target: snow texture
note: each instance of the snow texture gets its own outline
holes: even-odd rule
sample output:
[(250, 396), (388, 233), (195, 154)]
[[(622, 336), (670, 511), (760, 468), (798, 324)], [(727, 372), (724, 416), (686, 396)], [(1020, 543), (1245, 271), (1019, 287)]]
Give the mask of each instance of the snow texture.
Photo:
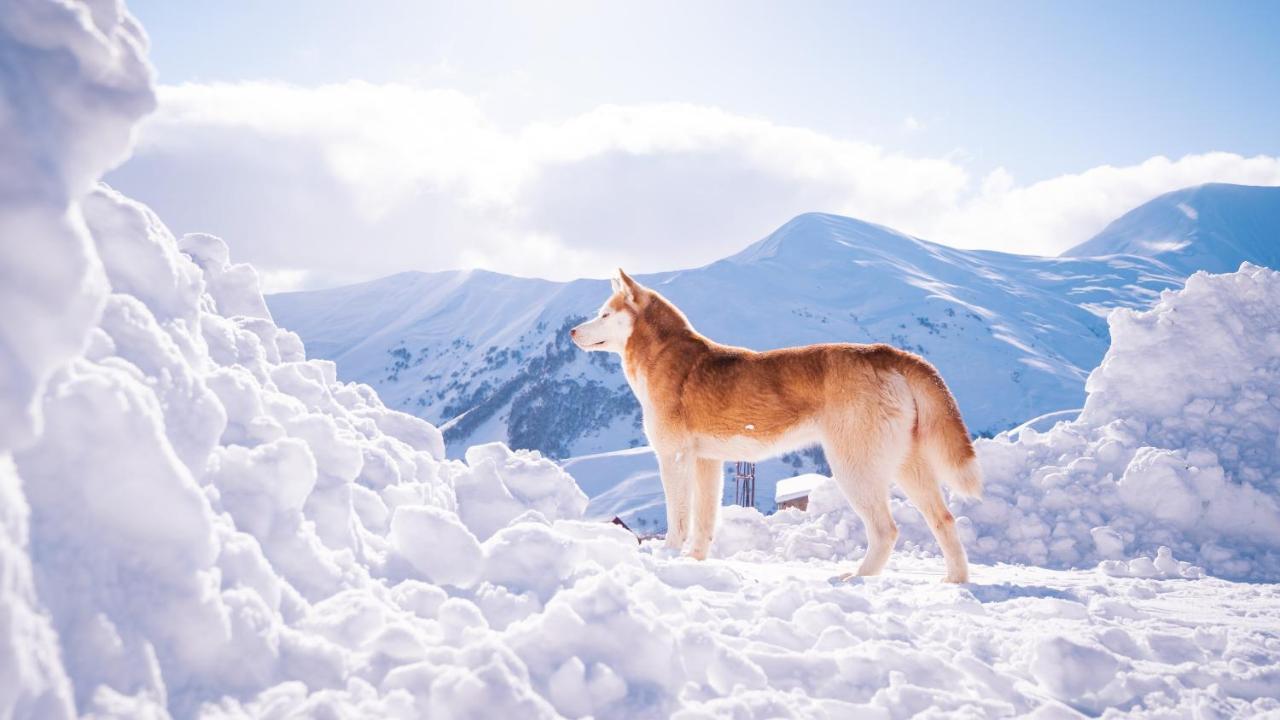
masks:
[(57, 4), (38, 0), (12, 0), (0, 15), (0, 296), (0, 488), (0, 716), (56, 717), (70, 712), (70, 682), (59, 658), (57, 636), (38, 598), (28, 544), (31, 510), (9, 451), (30, 445), (41, 430), (40, 396), (56, 366), (80, 352), (108, 291), (100, 262), (84, 225), (79, 199), (109, 167), (125, 158), (135, 121), (154, 106), (154, 94), (141, 29), (114, 1)]
[(155, 106), (141, 28), (111, 0), (61, 4), (38, 0), (13, 0), (0, 15), (0, 130), (0, 252), (6, 261), (0, 267), (0, 354), (0, 448), (14, 447), (30, 439), (40, 424), (36, 399), (52, 368), (81, 349), (84, 335), (98, 313), (106, 292), (101, 269), (84, 227), (78, 200), (108, 168), (126, 157), (135, 121)]
[[(587, 499), (561, 468), (539, 455), (487, 444), (449, 461), (438, 429), (385, 407), (369, 386), (339, 382), (332, 362), (306, 359), (299, 337), (274, 325), (250, 268), (233, 264), (222, 242), (204, 235), (176, 239), (150, 210), (90, 180), (125, 151), (131, 120), (149, 106), (150, 84), (138, 29), (116, 3), (16, 2), (0, 18), (4, 145), (33, 173), (26, 183), (4, 174), (0, 218), (6, 311), (3, 443), (0, 447), (0, 717), (381, 717), (394, 718), (907, 717), (921, 713), (976, 716), (1101, 714), (1225, 717), (1280, 712), (1280, 593), (1275, 586), (1201, 577), (1164, 550), (1145, 562), (1130, 555), (1164, 536), (1135, 540), (1129, 534), (1167, 531), (1177, 555), (1203, 524), (1224, 527), (1214, 501), (1274, 499), (1274, 450), (1254, 442), (1274, 419), (1275, 333), (1253, 306), (1275, 306), (1276, 274), (1255, 268), (1199, 279), (1149, 313), (1116, 316), (1120, 342), (1099, 372), (1081, 420), (1046, 433), (982, 445), (997, 487), (1023, 487), (1005, 520), (970, 520), (977, 555), (986, 536), (1022, 549), (1034, 507), (1071, 519), (1035, 464), (1050, 453), (1072, 480), (1086, 475), (1082, 457), (1123, 466), (1100, 517), (1080, 520), (1090, 541), (1129, 563), (1079, 571), (978, 566), (968, 587), (942, 585), (940, 560), (917, 546), (899, 553), (885, 577), (848, 585), (827, 579), (852, 567), (854, 530), (831, 493), (816, 494), (809, 513), (788, 511), (766, 520), (753, 510), (726, 509), (718, 547), (734, 556), (700, 563), (678, 558), (612, 524), (581, 520)], [(1215, 362), (1225, 378), (1187, 388), (1183, 410), (1158, 418), (1157, 399), (1124, 392), (1146, 337), (1162, 345), (1168, 383), (1200, 378), (1178, 342), (1195, 330), (1249, 345)], [(1223, 535), (1230, 556), (1203, 565), (1254, 578), (1271, 573), (1270, 538)], [(1169, 501), (1135, 510), (1119, 486), (1148, 489), (1181, 482)], [(24, 268), (69, 274), (9, 284), (10, 274)], [(1199, 509), (1182, 496), (1208, 497)]]

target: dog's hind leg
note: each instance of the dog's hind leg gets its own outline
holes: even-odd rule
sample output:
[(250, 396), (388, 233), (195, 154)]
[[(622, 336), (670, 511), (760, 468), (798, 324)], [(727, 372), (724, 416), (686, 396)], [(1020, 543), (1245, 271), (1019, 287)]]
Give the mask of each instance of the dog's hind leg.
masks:
[(694, 458), (686, 452), (658, 453), (659, 470), (665, 498), (667, 515), (667, 530), (665, 542), (666, 547), (677, 551), (683, 548), (689, 532), (690, 520), (690, 506)]
[(942, 551), (947, 567), (945, 582), (958, 583), (968, 582), (968, 565), (965, 550), (957, 535), (953, 515), (949, 512), (936, 477), (926, 460), (917, 449), (913, 449), (900, 471), (899, 484), (909, 499), (924, 516)]
[(898, 528), (892, 517), (889, 502), (889, 476), (892, 471), (891, 466), (881, 462), (851, 462), (847, 459), (833, 460), (829, 453), (828, 458), (838, 484), (853, 508), (862, 520), (867, 534), (868, 548), (855, 574), (862, 576), (879, 574), (889, 559), (899, 534)]
[(692, 497), (692, 539), (689, 555), (695, 559), (702, 560), (706, 558), (713, 538), (723, 491), (723, 462), (716, 460), (698, 457), (694, 462)]
[(861, 576), (878, 574), (888, 561), (899, 533), (891, 513), (889, 503), (891, 479), (902, 464), (910, 447), (912, 418), (901, 410), (902, 404), (893, 398), (880, 407), (854, 412), (824, 427), (823, 448), (837, 484), (863, 522), (868, 537), (868, 549), (856, 573)]

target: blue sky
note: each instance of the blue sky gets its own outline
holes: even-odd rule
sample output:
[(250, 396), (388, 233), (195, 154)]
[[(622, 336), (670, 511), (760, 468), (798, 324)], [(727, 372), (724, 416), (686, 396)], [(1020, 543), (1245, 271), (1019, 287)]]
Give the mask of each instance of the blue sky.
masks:
[[(133, 0), (129, 5), (148, 30), (161, 83), (188, 87), (168, 101), (198, 133), (293, 149), (281, 168), (240, 147), (216, 155), (217, 172), (234, 174), (233, 158), (246, 155), (241, 182), (265, 175), (286, 183), (289, 167), (309, 176), (360, 150), (334, 148), (352, 129), (301, 130), (292, 123), (209, 111), (211, 105), (276, 103), (228, 90), (265, 81), (288, 89), (305, 112), (327, 114), (306, 92), (361, 83), (360, 101), (327, 94), (340, 108), (364, 101), (381, 112), (404, 113), (370, 98), (377, 88), (403, 87), (465, 99), (461, 112), (497, 139), (459, 161), (470, 172), (515, 136), (527, 147), (529, 128), (561, 126), (613, 106), (640, 115), (616, 120), (593, 151), (572, 150), (494, 172), (523, 177), (505, 203), (448, 185), (459, 171), (421, 167), (402, 200), (456, 193), (466, 213), (414, 242), (413, 221), (375, 203), (333, 223), (350, 235), (363, 212), (372, 235), (406, 234), (386, 250), (409, 266), (433, 269), (473, 264), (529, 274), (598, 273), (610, 262), (594, 245), (613, 228), (608, 218), (636, 219), (616, 207), (593, 225), (560, 196), (530, 204), (555, 175), (569, 196), (615, 187), (647, 204), (641, 229), (618, 240), (618, 255), (646, 269), (707, 261), (786, 222), (782, 214), (809, 209), (854, 213), (950, 244), (1049, 253), (1084, 240), (1106, 214), (1184, 181), (1216, 179), (1270, 183), (1273, 167), (1238, 163), (1280, 155), (1280, 3), (848, 3), (581, 3), (255, 2), (181, 3)], [(198, 194), (210, 158), (178, 157), (175, 122), (162, 107), (153, 143), (144, 129), (140, 153), (151, 157), (116, 174), (115, 182), (185, 224), (212, 220), (187, 208)], [(881, 159), (941, 164), (940, 174), (897, 179), (935, 188), (936, 199), (858, 197), (883, 171), (853, 152), (839, 177), (812, 171), (813, 160), (781, 171), (761, 153), (788, 156), (792, 134), (733, 126), (740, 119), (876, 150)], [(1173, 162), (1163, 170), (1148, 168), (1124, 189), (1093, 183), (1086, 192), (1115, 198), (1059, 219), (1027, 224), (1027, 207), (1000, 210), (984, 192), (1014, 193), (1107, 167), (1138, 168), (1160, 156)], [(381, 273), (379, 264), (334, 262), (327, 267), (287, 267), (287, 247), (271, 255), (247, 253), (289, 282), (320, 284)], [(647, 183), (679, 182), (694, 175), (708, 217), (688, 221), (701, 208), (649, 192)], [(623, 138), (638, 123), (668, 123), (650, 110), (684, 108), (662, 140)], [(759, 205), (750, 194), (788, 195), (749, 219), (728, 221), (739, 181), (744, 202)], [(659, 258), (638, 253), (642, 232), (679, 236)], [(525, 264), (502, 261), (513, 243), (532, 243), (544, 260)], [(1213, 152), (1232, 153), (1240, 162), (1217, 161), (1181, 168), (1178, 160)], [(244, 222), (210, 230), (252, 235), (255, 248), (269, 229)], [(473, 241), (463, 236), (503, 215), (528, 221), (492, 229)], [(435, 242), (441, 262), (396, 250)], [(689, 109), (719, 114), (728, 130), (707, 129), (718, 121), (689, 117)], [(821, 158), (829, 152), (811, 146), (794, 154)], [(474, 244), (470, 256), (442, 245)], [(490, 178), (470, 181), (490, 189), (502, 182)], [(599, 202), (626, 204), (605, 192)], [(429, 101), (418, 110), (440, 117)], [(429, 131), (449, 133), (456, 120)]]

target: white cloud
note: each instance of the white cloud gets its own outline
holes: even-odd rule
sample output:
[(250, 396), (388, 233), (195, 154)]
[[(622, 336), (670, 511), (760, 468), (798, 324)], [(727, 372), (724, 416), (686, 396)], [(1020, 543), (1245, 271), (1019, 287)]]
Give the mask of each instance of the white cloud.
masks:
[(931, 222), (931, 236), (960, 247), (985, 248), (1037, 254), (1056, 254), (1089, 238), (1122, 213), (1165, 192), (1208, 182), (1223, 182), (1254, 185), (1280, 185), (1280, 158), (1265, 156), (1246, 158), (1230, 153), (1214, 152), (1173, 159), (1156, 156), (1136, 165), (1117, 167), (1106, 165), (1020, 187), (1001, 167), (986, 178), (981, 192)]
[(353, 82), (310, 88), (270, 83), (190, 84), (161, 88), (161, 109), (142, 129), (137, 156), (110, 179), (122, 189), (151, 203), (179, 232), (203, 230), (224, 236), (238, 256), (258, 264), (276, 287), (330, 283), (405, 270), (479, 266), (512, 273), (560, 278), (605, 274), (618, 264), (641, 271), (702, 264), (734, 252), (799, 213), (815, 210), (852, 215), (953, 245), (1053, 254), (1082, 241), (1123, 211), (1167, 190), (1212, 180), (1280, 185), (1280, 161), (1214, 153), (1120, 168), (1106, 166), (1021, 187), (1001, 168), (976, 183), (960, 157), (909, 157), (867, 144), (687, 103), (601, 107), (564, 120), (516, 128), (502, 127), (476, 99), (456, 91)]

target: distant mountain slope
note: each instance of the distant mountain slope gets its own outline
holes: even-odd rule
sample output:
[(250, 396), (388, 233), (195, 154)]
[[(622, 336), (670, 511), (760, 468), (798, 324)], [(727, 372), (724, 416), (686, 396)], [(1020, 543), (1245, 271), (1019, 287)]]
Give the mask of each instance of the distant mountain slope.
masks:
[[(1043, 258), (947, 248), (868, 223), (832, 215), (808, 214), (796, 218), (738, 254), (704, 267), (639, 277), (681, 305), (699, 330), (717, 340), (759, 349), (831, 341), (886, 342), (921, 353), (937, 364), (955, 391), (972, 431), (990, 434), (1045, 412), (1080, 406), (1084, 380), (1108, 346), (1105, 313), (1114, 306), (1146, 306), (1163, 289), (1180, 285), (1182, 274), (1157, 261), (1130, 256), (1107, 258)], [(312, 354), (337, 360), (340, 377), (373, 384), (387, 403), (441, 424), (452, 453), (477, 442), (497, 439), (562, 458), (641, 445), (638, 407), (624, 383), (616, 357), (582, 353), (568, 343), (567, 328), (593, 313), (609, 292), (605, 280), (584, 280), (562, 283), (470, 271), (425, 274), (406, 273), (351, 287), (271, 296), (268, 301), (277, 321), (301, 334)]]
[(1216, 272), (1235, 271), (1244, 260), (1274, 268), (1280, 267), (1280, 187), (1262, 187), (1221, 184), (1206, 184), (1165, 194), (1127, 213), (1109, 225), (1095, 237), (1065, 252), (1063, 257), (1076, 257), (1126, 254), (1154, 258), (1185, 275), (1201, 269)]

